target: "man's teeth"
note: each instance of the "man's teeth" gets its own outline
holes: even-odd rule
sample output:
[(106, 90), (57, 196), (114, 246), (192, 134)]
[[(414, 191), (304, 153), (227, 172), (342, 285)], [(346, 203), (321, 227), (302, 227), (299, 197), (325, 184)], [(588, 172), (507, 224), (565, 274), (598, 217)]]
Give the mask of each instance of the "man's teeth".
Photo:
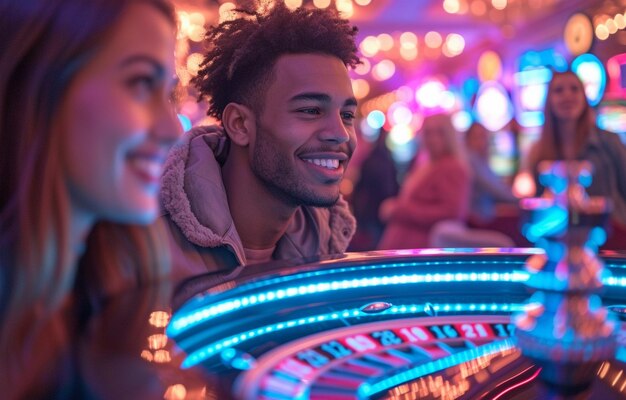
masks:
[(307, 162), (330, 169), (337, 169), (339, 166), (339, 160), (335, 159), (306, 159)]
[(162, 162), (145, 158), (135, 158), (133, 161), (133, 165), (147, 175), (153, 178), (159, 178), (162, 172), (162, 166), (163, 166)]

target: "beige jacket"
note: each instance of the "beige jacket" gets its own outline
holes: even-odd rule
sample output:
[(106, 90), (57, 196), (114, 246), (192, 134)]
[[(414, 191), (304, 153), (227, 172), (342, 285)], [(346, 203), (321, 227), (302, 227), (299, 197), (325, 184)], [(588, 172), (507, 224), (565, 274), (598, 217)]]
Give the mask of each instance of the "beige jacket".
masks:
[[(161, 200), (163, 213), (159, 221), (167, 226), (172, 257), (173, 277), (177, 282), (194, 275), (210, 272), (226, 271), (247, 263), (242, 243), (232, 219), (221, 175), (221, 166), (227, 154), (227, 141), (221, 128), (212, 126), (191, 129), (174, 147), (169, 153), (162, 179)], [(341, 253), (345, 251), (355, 231), (356, 223), (345, 200), (342, 198), (331, 208), (303, 207), (298, 208), (287, 230), (278, 242), (273, 258), (282, 260)]]

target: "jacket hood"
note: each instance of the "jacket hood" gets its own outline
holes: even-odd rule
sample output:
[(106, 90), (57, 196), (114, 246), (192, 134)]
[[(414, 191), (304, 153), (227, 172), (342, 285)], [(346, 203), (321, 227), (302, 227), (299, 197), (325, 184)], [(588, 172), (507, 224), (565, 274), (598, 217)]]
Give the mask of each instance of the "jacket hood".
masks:
[[(184, 135), (170, 151), (165, 164), (161, 185), (161, 201), (164, 209), (190, 242), (203, 247), (214, 247), (223, 245), (223, 237), (233, 223), (229, 212), (224, 215), (229, 209), (224, 187), (221, 178), (221, 170), (218, 160), (225, 158), (227, 151), (227, 140), (221, 128), (214, 126), (206, 126), (192, 129)], [(211, 207), (199, 207), (198, 203), (211, 204)]]

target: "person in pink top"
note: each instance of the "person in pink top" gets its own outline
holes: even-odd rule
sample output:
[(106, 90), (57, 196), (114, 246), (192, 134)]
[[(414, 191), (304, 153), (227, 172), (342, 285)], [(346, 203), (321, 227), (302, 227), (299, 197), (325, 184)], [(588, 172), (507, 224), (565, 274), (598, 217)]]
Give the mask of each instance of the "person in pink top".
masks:
[(378, 249), (399, 249), (428, 247), (431, 228), (438, 222), (446, 220), (464, 220), (468, 212), (471, 182), (469, 170), (455, 129), (449, 116), (444, 114), (435, 114), (425, 118), (422, 129), (422, 142), (428, 160), (415, 167), (405, 179), (398, 196), (389, 199), (382, 203), (379, 212), (381, 219), (387, 223)]

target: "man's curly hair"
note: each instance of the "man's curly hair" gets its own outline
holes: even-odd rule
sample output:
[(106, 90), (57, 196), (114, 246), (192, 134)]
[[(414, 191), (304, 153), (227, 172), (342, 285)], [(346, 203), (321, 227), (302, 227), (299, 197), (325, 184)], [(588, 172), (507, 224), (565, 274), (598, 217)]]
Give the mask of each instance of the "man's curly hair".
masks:
[(288, 54), (325, 54), (337, 57), (347, 66), (354, 67), (360, 63), (355, 42), (357, 29), (331, 9), (324, 10), (300, 8), (292, 11), (281, 2), (263, 13), (246, 9), (235, 10), (241, 15), (237, 19), (223, 22), (209, 30), (205, 40), (209, 47), (198, 74), (192, 81), (199, 91), (199, 99), (208, 98), (210, 107), (207, 114), (221, 120), (222, 114), (227, 104), (234, 102), (248, 106), (258, 115), (263, 109), (263, 97), (269, 85), (274, 78), (272, 71), (277, 60), (280, 56)]

